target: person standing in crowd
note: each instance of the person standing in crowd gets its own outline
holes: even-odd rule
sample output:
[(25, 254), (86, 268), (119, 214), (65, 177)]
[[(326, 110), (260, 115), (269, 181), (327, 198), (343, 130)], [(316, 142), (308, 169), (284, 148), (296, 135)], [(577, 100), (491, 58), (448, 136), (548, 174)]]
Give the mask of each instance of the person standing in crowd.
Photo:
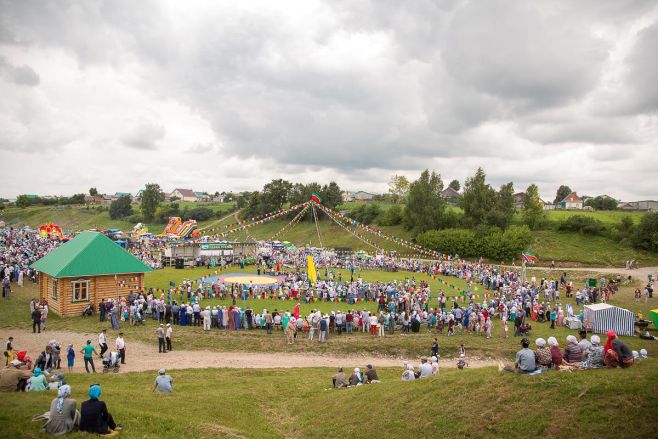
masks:
[(69, 344), (68, 348), (67, 349), (67, 360), (68, 372), (72, 372), (74, 366), (75, 356), (75, 351), (73, 345), (74, 344)]
[(93, 359), (93, 354), (99, 355), (95, 350), (95, 349), (91, 343), (91, 340), (87, 340), (86, 345), (82, 348), (80, 352), (84, 354), (84, 361), (86, 372), (90, 373), (89, 369), (89, 365), (91, 365), (91, 368), (94, 374), (96, 372), (95, 367)]
[(159, 353), (166, 353), (165, 334), (163, 324), (161, 324), (156, 328), (156, 332), (158, 340), (158, 345)]
[(98, 337), (98, 341), (100, 349), (100, 354), (99, 354), (101, 358), (103, 357), (105, 353), (108, 349), (106, 338), (106, 329), (102, 329), (102, 330)]
[(121, 331), (115, 341), (115, 344), (116, 348), (120, 355), (121, 359), (121, 364), (126, 364), (125, 361), (126, 353), (125, 342), (123, 338), (123, 334)]
[(171, 351), (172, 350), (172, 346), (171, 339), (173, 331), (170, 323), (167, 323), (166, 326), (165, 336), (166, 338), (166, 347), (167, 351)]
[(99, 320), (100, 322), (104, 322), (105, 321), (106, 311), (106, 305), (104, 297), (99, 304)]

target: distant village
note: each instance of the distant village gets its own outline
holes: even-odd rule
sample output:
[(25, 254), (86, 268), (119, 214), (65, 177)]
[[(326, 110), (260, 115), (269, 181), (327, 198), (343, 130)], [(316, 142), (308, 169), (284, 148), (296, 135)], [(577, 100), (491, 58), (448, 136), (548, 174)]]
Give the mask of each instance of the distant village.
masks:
[[(608, 195), (600, 195), (596, 197), (585, 195), (581, 196), (573, 192), (557, 203), (550, 201), (541, 200), (544, 210), (595, 210), (590, 206), (586, 205), (588, 200), (596, 198), (607, 198), (617, 201), (617, 210), (632, 211), (658, 211), (658, 200), (626, 201), (617, 200)], [(165, 194), (165, 200), (172, 202), (176, 201), (202, 203), (219, 203), (235, 201), (244, 192), (216, 192), (212, 194), (205, 191), (196, 191), (192, 189), (176, 188)], [(134, 194), (126, 192), (117, 192), (113, 194), (84, 195), (84, 203), (92, 205), (109, 205), (114, 201), (123, 196), (128, 196), (134, 204), (141, 202), (142, 188)], [(377, 194), (364, 191), (343, 191), (342, 196), (343, 203), (386, 201), (387, 194)], [(459, 201), (462, 196), (461, 192), (451, 187), (448, 187), (442, 191), (443, 198), (451, 205), (459, 205)], [(525, 200), (525, 192), (516, 192), (514, 196), (514, 207), (522, 210)], [(59, 196), (41, 196), (34, 194), (23, 195), (28, 198), (55, 199)], [(1, 200), (5, 202), (12, 202), (16, 200)]]

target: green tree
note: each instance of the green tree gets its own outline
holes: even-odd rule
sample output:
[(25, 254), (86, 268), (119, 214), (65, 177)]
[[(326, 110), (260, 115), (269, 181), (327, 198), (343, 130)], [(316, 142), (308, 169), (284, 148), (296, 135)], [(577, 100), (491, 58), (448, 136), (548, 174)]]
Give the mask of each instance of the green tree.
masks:
[(20, 208), (24, 208), (29, 206), (31, 204), (29, 198), (25, 195), (19, 195), (15, 201), (15, 205)]
[(573, 192), (569, 186), (565, 185), (561, 185), (557, 190), (556, 195), (554, 202), (556, 206), (565, 198), (570, 194)]
[(610, 197), (605, 195), (603, 196), (598, 196), (594, 198), (587, 200), (584, 204), (593, 208), (596, 210), (616, 210), (618, 205), (618, 201)]
[(649, 251), (658, 252), (658, 212), (649, 212), (643, 215), (638, 226), (636, 227), (633, 239), (633, 245), (637, 248)]
[(467, 224), (473, 227), (488, 223), (487, 219), (496, 202), (496, 192), (490, 185), (486, 183), (486, 175), (482, 168), (478, 168), (474, 176), (467, 179), (465, 183), (462, 201), (462, 206), (464, 210), (464, 217)]
[(459, 191), (461, 187), (459, 181), (455, 179), (453, 179), (449, 184), (448, 186), (456, 191)]
[(124, 218), (130, 216), (133, 212), (132, 207), (131, 200), (130, 196), (125, 195), (120, 197), (116, 200), (111, 203), (109, 211), (109, 215), (111, 219), (119, 219)]
[(444, 187), (440, 175), (432, 171), (431, 174), (427, 168), (421, 174), (419, 179), (410, 184), (407, 200), (407, 205), (404, 211), (404, 223), (406, 228), (416, 234), (424, 232), (429, 230), (441, 228), (446, 205), (445, 200), (441, 197), (441, 193)]
[(497, 226), (503, 229), (507, 228), (511, 221), (515, 212), (514, 203), (514, 192), (513, 183), (511, 182), (501, 186), (495, 197), (495, 201), (494, 208), (492, 209), (487, 217), (487, 223), (494, 226)]
[(93, 187), (89, 189), (89, 192), (90, 196), (97, 196), (98, 194), (97, 188)]
[(157, 209), (161, 202), (164, 201), (164, 194), (159, 185), (154, 183), (147, 183), (142, 194), (141, 205), (141, 209), (144, 221), (149, 222), (154, 219)]
[(320, 194), (321, 194), (323, 200), (322, 204), (327, 207), (333, 210), (342, 203), (342, 190), (336, 182), (332, 181), (327, 185), (323, 186)]
[(403, 201), (409, 191), (410, 183), (406, 176), (396, 174), (391, 177), (388, 184), (390, 193), (394, 203), (397, 203)]
[(526, 224), (533, 230), (537, 228), (542, 224), (544, 215), (542, 203), (539, 196), (538, 188), (535, 184), (531, 184), (527, 189), (524, 201), (524, 219)]
[(278, 179), (264, 185), (260, 200), (261, 204), (259, 210), (261, 215), (281, 209), (284, 204), (289, 201), (290, 194), (293, 186), (292, 183), (282, 179)]

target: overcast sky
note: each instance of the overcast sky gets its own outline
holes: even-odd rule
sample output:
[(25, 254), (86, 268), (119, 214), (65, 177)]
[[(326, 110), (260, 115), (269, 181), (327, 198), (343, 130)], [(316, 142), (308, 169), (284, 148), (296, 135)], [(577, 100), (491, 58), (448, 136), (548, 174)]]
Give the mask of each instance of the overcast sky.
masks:
[(147, 182), (157, 182), (167, 191), (177, 187), (211, 191), (255, 190), (274, 177), (303, 182), (336, 180), (344, 189), (386, 192), (388, 178), (396, 172), (415, 180), (424, 167), (437, 170), (446, 183), (455, 177), (462, 182), (481, 165), (495, 187), (512, 180), (519, 192), (535, 181), (544, 199), (552, 199), (559, 184), (567, 184), (581, 195), (610, 194), (623, 200), (658, 199), (658, 2), (645, 0), (455, 1), (343, 0), (258, 1), (70, 0), (54, 1), (0, 0), (0, 196), (13, 197), (20, 193), (73, 194), (96, 187), (102, 192), (135, 192)]

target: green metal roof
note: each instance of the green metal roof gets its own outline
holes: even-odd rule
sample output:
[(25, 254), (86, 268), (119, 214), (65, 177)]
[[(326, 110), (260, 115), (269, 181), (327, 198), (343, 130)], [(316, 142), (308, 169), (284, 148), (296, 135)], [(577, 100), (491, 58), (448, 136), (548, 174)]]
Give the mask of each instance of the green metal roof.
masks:
[(32, 268), (49, 275), (54, 278), (84, 276), (105, 275), (149, 272), (153, 270), (131, 254), (126, 251), (103, 234), (96, 232), (85, 231), (32, 264)]

